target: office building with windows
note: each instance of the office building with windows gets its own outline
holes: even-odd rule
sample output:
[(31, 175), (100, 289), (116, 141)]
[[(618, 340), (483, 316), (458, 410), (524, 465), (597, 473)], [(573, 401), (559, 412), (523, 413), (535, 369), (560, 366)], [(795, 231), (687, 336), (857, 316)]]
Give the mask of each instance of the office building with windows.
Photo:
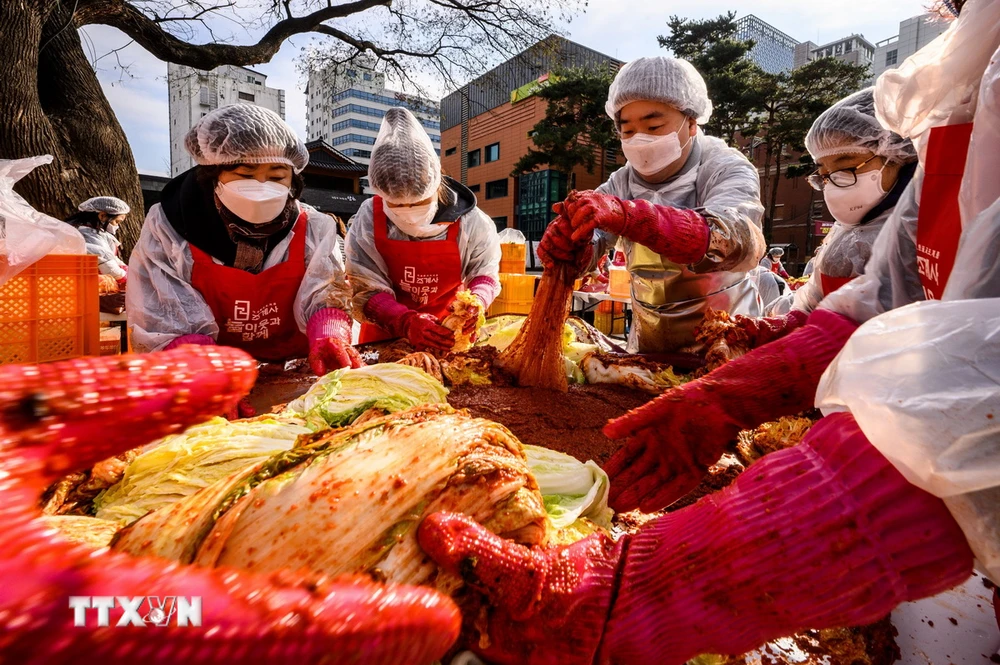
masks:
[(877, 43), (874, 58), (874, 74), (876, 78), (885, 71), (897, 67), (906, 59), (928, 44), (944, 32), (950, 24), (937, 15), (925, 14), (906, 19), (899, 24), (899, 31), (897, 35)]
[(203, 117), (216, 108), (236, 103), (248, 103), (265, 107), (285, 118), (285, 90), (266, 87), (266, 75), (247, 68), (234, 66), (224, 66), (208, 71), (168, 63), (168, 97), (171, 173), (174, 177), (193, 167), (195, 163), (184, 147), (184, 139), (189, 130)]
[[(323, 141), (354, 161), (367, 165), (385, 112), (392, 107), (404, 107), (413, 112), (425, 129), (439, 153), (441, 137), (438, 104), (434, 101), (386, 89), (384, 75), (362, 64), (345, 66), (333, 66), (309, 72), (307, 90), (307, 133), (309, 141)], [(367, 179), (361, 183), (368, 192)]]
[(793, 68), (794, 63), (795, 49), (799, 42), (793, 38), (755, 16), (751, 14), (738, 19), (735, 23), (737, 28), (736, 37), (741, 40), (752, 40), (755, 44), (747, 56), (765, 71), (771, 74), (776, 74), (788, 71)]
[(800, 43), (795, 49), (793, 68), (801, 67), (811, 61), (826, 57), (834, 57), (848, 63), (860, 66), (868, 66), (871, 71), (874, 67), (875, 46), (861, 35), (854, 34), (820, 46), (810, 41)]
[(568, 174), (544, 167), (526, 175), (512, 176), (513, 165), (533, 147), (531, 138), (535, 125), (545, 117), (547, 103), (535, 93), (551, 82), (559, 69), (572, 68), (601, 69), (613, 74), (624, 63), (558, 36), (551, 36), (443, 98), (441, 105), (442, 165), (444, 172), (461, 181), (475, 192), (481, 209), (493, 218), (498, 228), (517, 227), (532, 241), (538, 241), (554, 214), (550, 211), (553, 204), (563, 199), (569, 189), (594, 189), (623, 163), (616, 149), (598, 159), (593, 174), (580, 166)]

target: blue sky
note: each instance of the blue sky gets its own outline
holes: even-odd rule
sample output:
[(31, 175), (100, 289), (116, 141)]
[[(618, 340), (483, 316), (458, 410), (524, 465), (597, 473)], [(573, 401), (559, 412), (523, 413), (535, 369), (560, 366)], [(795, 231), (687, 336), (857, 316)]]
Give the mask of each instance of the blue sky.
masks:
[[(921, 13), (930, 0), (901, 0), (867, 3), (860, 13), (857, 3), (823, 2), (805, 2), (801, 0), (703, 1), (696, 3), (670, 1), (653, 3), (648, 0), (591, 0), (587, 9), (564, 28), (568, 38), (624, 61), (659, 52), (656, 36), (665, 32), (666, 22), (672, 14), (690, 18), (709, 18), (734, 9), (740, 16), (752, 13), (798, 40), (824, 43), (852, 33), (860, 33), (874, 43), (895, 35), (901, 20)], [(119, 59), (126, 68), (122, 71), (113, 55), (97, 62), (99, 79), (128, 137), (141, 172), (166, 175), (169, 170), (169, 149), (166, 65), (133, 43), (119, 53)], [(305, 137), (305, 109), (304, 84), (295, 66), (302, 49), (314, 41), (312, 36), (300, 36), (287, 41), (272, 62), (253, 67), (268, 76), (268, 86), (286, 89), (286, 120)], [(97, 56), (127, 44), (129, 39), (117, 30), (102, 26), (90, 26), (82, 31), (86, 43)]]

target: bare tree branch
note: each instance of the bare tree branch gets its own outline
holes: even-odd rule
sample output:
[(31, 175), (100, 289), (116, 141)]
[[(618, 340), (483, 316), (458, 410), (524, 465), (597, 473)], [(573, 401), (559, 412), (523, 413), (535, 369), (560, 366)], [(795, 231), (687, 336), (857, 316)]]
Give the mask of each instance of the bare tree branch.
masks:
[(285, 40), (297, 34), (311, 31), (325, 21), (351, 16), (379, 6), (389, 6), (393, 0), (360, 0), (323, 8), (305, 16), (287, 18), (272, 26), (257, 43), (252, 45), (234, 45), (215, 43), (197, 45), (181, 40), (163, 29), (156, 21), (143, 13), (132, 3), (122, 0), (92, 0), (76, 14), (80, 25), (99, 23), (118, 28), (160, 59), (201, 69), (212, 69), (223, 64), (248, 65), (267, 62), (276, 54)]

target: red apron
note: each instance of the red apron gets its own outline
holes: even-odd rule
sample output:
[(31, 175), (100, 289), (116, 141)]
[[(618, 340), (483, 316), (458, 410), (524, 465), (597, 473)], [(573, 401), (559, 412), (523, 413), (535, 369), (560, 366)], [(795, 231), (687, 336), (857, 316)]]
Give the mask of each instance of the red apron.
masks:
[[(377, 196), (373, 198), (373, 218), (376, 249), (387, 265), (390, 281), (394, 287), (395, 296), (398, 302), (416, 311), (432, 315), (440, 320), (448, 314), (448, 306), (462, 288), (462, 263), (457, 240), (460, 222), (451, 223), (445, 240), (432, 241), (393, 240), (388, 238), (388, 223), (381, 198)], [(374, 342), (392, 338), (390, 333), (373, 324), (362, 324), (358, 343)]]
[(820, 280), (823, 296), (826, 297), (841, 287), (852, 281), (855, 277), (831, 277), (820, 271)]
[(287, 260), (257, 274), (215, 263), (209, 255), (193, 245), (188, 245), (193, 258), (191, 285), (200, 292), (214, 315), (219, 328), (218, 344), (240, 348), (262, 361), (278, 361), (308, 356), (308, 339), (299, 329), (296, 323), (293, 309), (298, 290), (305, 274), (305, 249), (307, 230), (307, 214), (303, 211), (295, 222)]
[(972, 123), (939, 127), (930, 129), (918, 217), (917, 240), (917, 264), (925, 296), (929, 300), (940, 299), (954, 265), (962, 229), (958, 198), (973, 127)]

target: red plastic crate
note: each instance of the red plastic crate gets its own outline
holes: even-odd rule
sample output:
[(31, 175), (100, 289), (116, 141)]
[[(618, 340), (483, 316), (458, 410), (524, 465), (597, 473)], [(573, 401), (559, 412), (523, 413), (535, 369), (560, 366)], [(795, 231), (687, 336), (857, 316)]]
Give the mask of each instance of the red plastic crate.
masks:
[(43, 258), (0, 286), (0, 364), (45, 362), (99, 354), (100, 348), (97, 257), (90, 255), (52, 255)]

